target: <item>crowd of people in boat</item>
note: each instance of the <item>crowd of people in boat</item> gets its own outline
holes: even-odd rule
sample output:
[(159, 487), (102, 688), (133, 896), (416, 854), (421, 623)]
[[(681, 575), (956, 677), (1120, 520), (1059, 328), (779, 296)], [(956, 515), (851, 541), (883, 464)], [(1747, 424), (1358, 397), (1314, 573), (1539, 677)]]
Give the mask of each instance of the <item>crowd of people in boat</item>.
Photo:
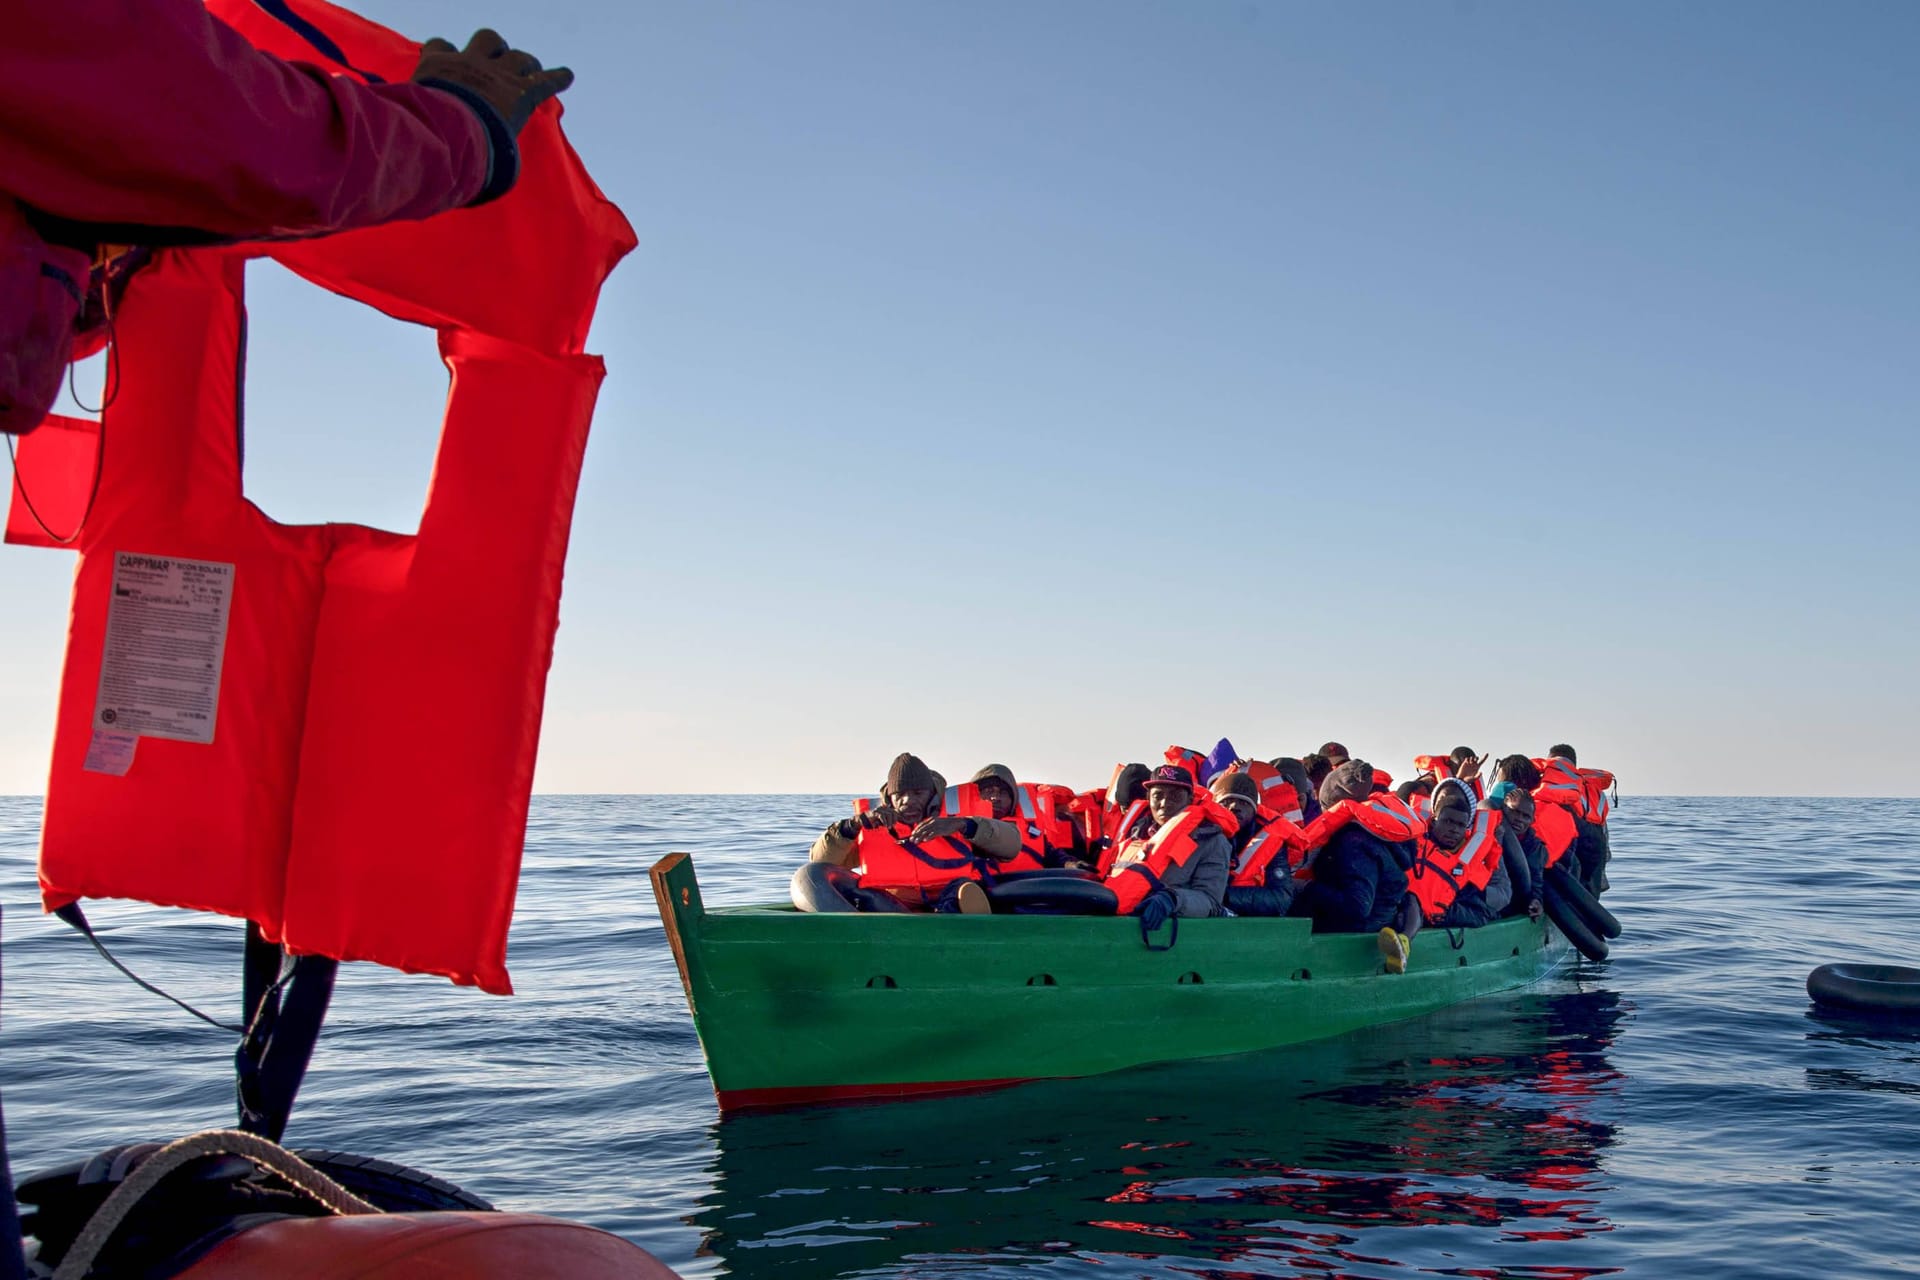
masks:
[(1513, 915), (1538, 918), (1556, 888), (1594, 900), (1607, 888), (1611, 773), (1579, 766), (1573, 746), (1556, 743), (1544, 757), (1510, 754), (1491, 763), (1468, 747), (1414, 758), (1415, 777), (1401, 783), (1333, 741), (1300, 758), (1242, 759), (1224, 739), (1212, 752), (1169, 746), (1160, 764), (1119, 764), (1108, 787), (1086, 791), (1018, 780), (1005, 765), (991, 763), (953, 787), (914, 754), (898, 755), (878, 796), (857, 801), (855, 815), (829, 824), (792, 880), (793, 902), (803, 910), (981, 912), (1047, 910), (1138, 915), (1148, 931), (1176, 916), (1292, 916), (1310, 919), (1316, 931), (1376, 932), (1389, 971), (1401, 971), (1422, 926), (1473, 927)]

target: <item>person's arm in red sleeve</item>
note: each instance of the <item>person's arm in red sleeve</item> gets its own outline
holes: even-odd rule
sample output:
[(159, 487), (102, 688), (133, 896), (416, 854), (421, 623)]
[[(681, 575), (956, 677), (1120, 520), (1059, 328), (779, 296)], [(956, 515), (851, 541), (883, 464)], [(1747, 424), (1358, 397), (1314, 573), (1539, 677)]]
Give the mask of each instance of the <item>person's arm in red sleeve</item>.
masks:
[(109, 225), (188, 229), (231, 239), (314, 233), (424, 217), (501, 193), (517, 167), (511, 132), (488, 124), (470, 96), (413, 82), (371, 85), (262, 53), (193, 0), (64, 0), (9, 5), (6, 39), (0, 43), (0, 184), (9, 195), (59, 218)]

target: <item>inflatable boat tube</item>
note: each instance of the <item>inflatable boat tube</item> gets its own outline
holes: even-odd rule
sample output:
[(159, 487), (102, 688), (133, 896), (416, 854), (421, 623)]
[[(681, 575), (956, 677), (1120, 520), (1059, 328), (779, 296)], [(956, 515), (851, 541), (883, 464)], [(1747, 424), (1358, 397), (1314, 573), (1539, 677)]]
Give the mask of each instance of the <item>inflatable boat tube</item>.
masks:
[(831, 863), (810, 861), (796, 870), (790, 882), (790, 896), (796, 909), (809, 912), (902, 912), (908, 909), (889, 894), (860, 886), (858, 875), (849, 868)]
[(1075, 872), (1050, 870), (1013, 874), (988, 886), (986, 891), (994, 913), (1017, 914), (1089, 915), (1115, 915), (1119, 902), (1114, 891), (1101, 882)]
[(1813, 970), (1805, 981), (1809, 996), (1817, 1003), (1857, 1012), (1920, 1017), (1920, 969), (1874, 964), (1826, 964)]
[(1608, 940), (1616, 939), (1622, 934), (1622, 927), (1611, 911), (1604, 906), (1587, 886), (1559, 866), (1548, 871), (1548, 880), (1569, 902), (1593, 931)]
[(1600, 960), (1607, 958), (1609, 951), (1608, 943), (1596, 934), (1581, 913), (1550, 879), (1544, 897), (1544, 906), (1549, 917), (1576, 950), (1589, 959)]

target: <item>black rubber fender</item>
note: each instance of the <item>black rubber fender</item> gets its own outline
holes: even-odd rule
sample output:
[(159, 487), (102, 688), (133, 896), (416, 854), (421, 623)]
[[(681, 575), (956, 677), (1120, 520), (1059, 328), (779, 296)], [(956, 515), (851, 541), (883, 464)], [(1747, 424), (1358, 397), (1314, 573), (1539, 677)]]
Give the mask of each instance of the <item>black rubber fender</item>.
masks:
[(1568, 874), (1559, 866), (1548, 871), (1548, 881), (1579, 913), (1592, 930), (1605, 939), (1616, 939), (1622, 934), (1622, 927), (1617, 919), (1579, 879)]
[(1576, 950), (1589, 959), (1600, 960), (1607, 958), (1609, 951), (1608, 943), (1596, 934), (1579, 911), (1550, 878), (1546, 886), (1544, 905), (1549, 917)]
[(795, 908), (807, 912), (853, 912), (859, 909), (857, 897), (858, 877), (851, 869), (829, 862), (809, 861), (796, 870), (790, 881), (790, 896)]
[(1117, 894), (1103, 883), (1074, 872), (1036, 872), (1009, 877), (987, 887), (987, 896), (996, 914), (1116, 915), (1118, 907)]
[(1874, 964), (1835, 963), (1819, 966), (1810, 973), (1806, 981), (1807, 993), (1817, 1003), (1858, 1012), (1920, 1016), (1920, 969)]

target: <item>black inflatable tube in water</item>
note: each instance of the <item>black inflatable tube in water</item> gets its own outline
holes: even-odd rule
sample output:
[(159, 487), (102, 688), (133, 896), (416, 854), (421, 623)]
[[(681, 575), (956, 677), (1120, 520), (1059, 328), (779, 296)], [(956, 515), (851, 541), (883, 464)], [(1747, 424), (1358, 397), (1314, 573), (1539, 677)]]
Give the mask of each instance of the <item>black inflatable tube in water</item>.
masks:
[(1544, 906), (1549, 917), (1571, 944), (1583, 955), (1592, 960), (1606, 959), (1610, 951), (1607, 942), (1596, 934), (1580, 912), (1565, 895), (1561, 893), (1557, 884), (1549, 877), (1544, 896)]
[(1920, 1016), (1920, 969), (1888, 965), (1843, 963), (1822, 965), (1811, 972), (1805, 982), (1809, 995), (1817, 1003), (1859, 1012)]
[(1057, 914), (1062, 915), (1115, 915), (1119, 904), (1116, 894), (1104, 884), (1076, 873), (1063, 871), (1038, 871), (1011, 875), (987, 887), (987, 895), (995, 913)]
[(1579, 879), (1567, 873), (1563, 867), (1556, 866), (1548, 872), (1548, 881), (1578, 912), (1591, 929), (1605, 939), (1617, 939), (1621, 934), (1622, 928), (1618, 920)]

